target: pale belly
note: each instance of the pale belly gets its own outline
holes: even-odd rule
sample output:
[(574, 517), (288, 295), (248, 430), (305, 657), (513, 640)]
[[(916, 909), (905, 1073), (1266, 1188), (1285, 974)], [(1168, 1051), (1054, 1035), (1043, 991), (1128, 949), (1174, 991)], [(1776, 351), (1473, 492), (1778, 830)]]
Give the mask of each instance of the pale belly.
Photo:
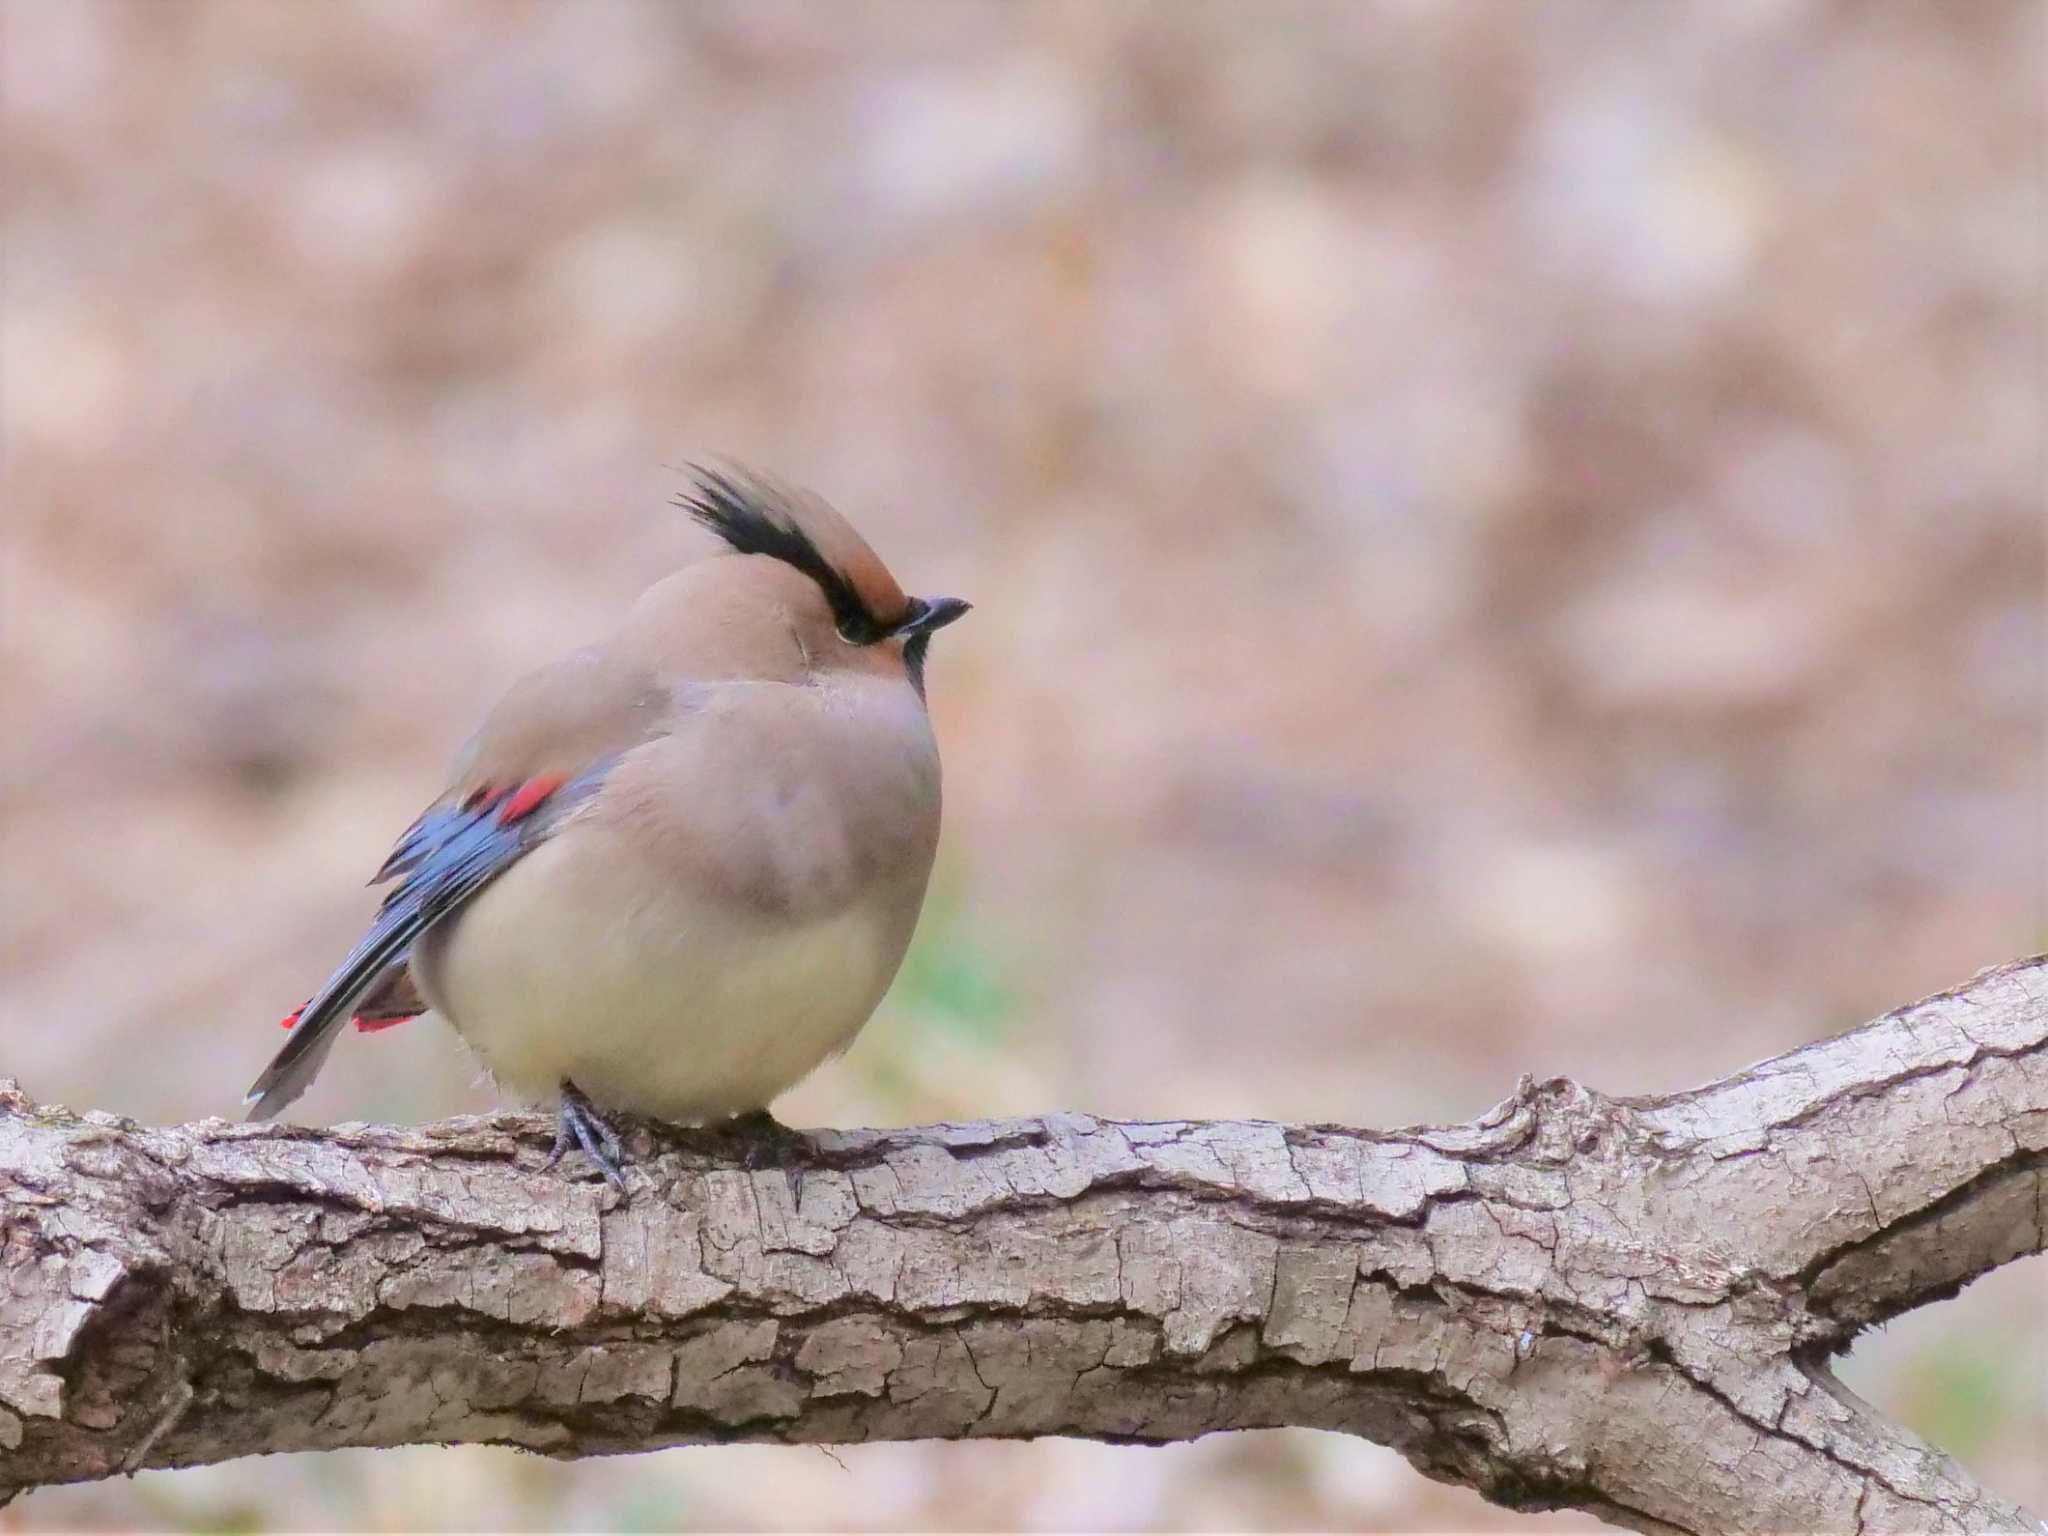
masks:
[(448, 926), (431, 931), (416, 950), (414, 967), (427, 998), (463, 1036), (504, 1089), (533, 1101), (550, 1101), (567, 1079), (598, 1105), (675, 1121), (700, 1122), (761, 1108), (853, 1039), (875, 1009), (901, 961), (916, 905), (873, 900), (803, 923), (742, 907), (718, 905), (689, 908), (656, 892), (628, 911), (562, 902), (562, 883), (548, 878), (563, 843), (539, 847), (480, 894)]

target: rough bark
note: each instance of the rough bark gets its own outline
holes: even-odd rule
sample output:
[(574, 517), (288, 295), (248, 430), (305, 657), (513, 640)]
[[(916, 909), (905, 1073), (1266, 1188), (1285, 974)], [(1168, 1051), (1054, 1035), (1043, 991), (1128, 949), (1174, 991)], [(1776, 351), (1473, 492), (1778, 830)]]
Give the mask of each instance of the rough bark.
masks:
[(1825, 1363), (1860, 1331), (2043, 1246), (2048, 1207), (2048, 960), (2032, 960), (1694, 1091), (1653, 1099), (1611, 1099), (1565, 1080), (1531, 1083), (1469, 1126), (1387, 1132), (1249, 1122), (1112, 1123), (1083, 1116), (816, 1136), (798, 1188), (780, 1170), (739, 1168), (715, 1136), (641, 1129), (627, 1195), (541, 1167), (551, 1127), (531, 1115), (323, 1131), (209, 1121), (164, 1129), (39, 1106), (0, 1085), (0, 1491), (275, 1451), (479, 1440), (572, 1457), (735, 1439), (816, 1442), (1054, 1434), (1151, 1443), (1258, 1425), (1348, 1430), (1396, 1447), (1424, 1471), (1518, 1508), (1576, 1507), (1646, 1531), (2042, 1529), (1841, 1386)]

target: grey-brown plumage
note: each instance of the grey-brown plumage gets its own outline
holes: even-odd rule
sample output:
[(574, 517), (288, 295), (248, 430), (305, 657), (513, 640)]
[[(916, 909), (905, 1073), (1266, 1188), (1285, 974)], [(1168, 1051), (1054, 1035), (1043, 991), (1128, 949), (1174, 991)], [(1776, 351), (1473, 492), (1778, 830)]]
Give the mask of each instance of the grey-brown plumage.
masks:
[(398, 881), (365, 941), (300, 1016), (293, 1039), (251, 1093), (255, 1116), (274, 1114), (305, 1088), (339, 1028), (369, 1000), (416, 993), (461, 1033), (504, 1087), (521, 1095), (697, 1122), (759, 1109), (855, 1036), (887, 989), (912, 935), (934, 858), (940, 819), (940, 761), (923, 700), (922, 661), (930, 633), (967, 610), (957, 599), (909, 599), (856, 532), (824, 502), (737, 474), (700, 471), (685, 507), (724, 539), (728, 552), (686, 566), (644, 593), (612, 636), (518, 681), (459, 755), (447, 789), (402, 841), (381, 874)]

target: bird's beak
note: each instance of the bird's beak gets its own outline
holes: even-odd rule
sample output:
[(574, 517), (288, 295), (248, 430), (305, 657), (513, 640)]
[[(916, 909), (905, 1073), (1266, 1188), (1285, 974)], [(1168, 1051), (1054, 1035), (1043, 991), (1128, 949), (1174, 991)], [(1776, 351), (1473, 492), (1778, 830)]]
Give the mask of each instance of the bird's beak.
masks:
[(971, 610), (972, 604), (962, 599), (951, 597), (919, 599), (921, 610), (902, 626), (898, 633), (907, 636), (928, 634), (950, 624)]

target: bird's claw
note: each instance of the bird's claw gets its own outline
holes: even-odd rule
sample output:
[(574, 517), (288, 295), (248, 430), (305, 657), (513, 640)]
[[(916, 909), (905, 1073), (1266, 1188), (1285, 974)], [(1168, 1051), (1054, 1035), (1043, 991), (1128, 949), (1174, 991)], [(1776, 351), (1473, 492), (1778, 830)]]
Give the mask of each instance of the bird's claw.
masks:
[(562, 1085), (556, 1138), (543, 1168), (553, 1168), (572, 1146), (578, 1147), (610, 1183), (623, 1193), (626, 1187), (620, 1165), (623, 1160), (623, 1147), (620, 1137), (583, 1094), (566, 1080)]
[(783, 1124), (764, 1108), (735, 1117), (725, 1128), (725, 1133), (740, 1143), (740, 1163), (749, 1174), (767, 1167), (780, 1167), (789, 1185), (793, 1209), (800, 1207), (806, 1175), (805, 1160), (812, 1151), (811, 1140), (805, 1133)]

